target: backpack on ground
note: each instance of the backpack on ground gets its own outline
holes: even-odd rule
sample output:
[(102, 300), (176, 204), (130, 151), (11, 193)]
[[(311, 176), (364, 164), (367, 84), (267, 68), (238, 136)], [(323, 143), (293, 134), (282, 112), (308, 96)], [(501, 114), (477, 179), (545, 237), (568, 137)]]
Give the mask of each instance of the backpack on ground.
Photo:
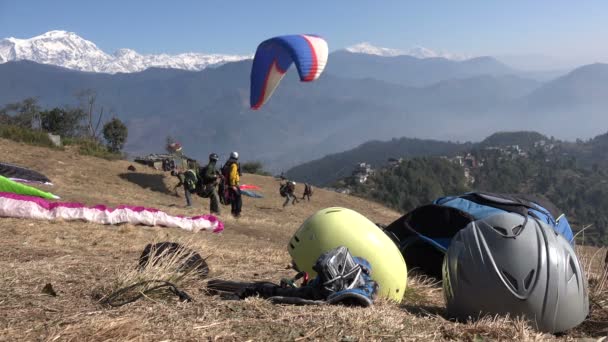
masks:
[(385, 232), (396, 241), (407, 263), (409, 269), (415, 269), (424, 274), (441, 279), (443, 259), (453, 237), (471, 222), (484, 219), (494, 214), (509, 212), (536, 219), (550, 226), (572, 244), (573, 240), (573, 232), (565, 216), (559, 212), (556, 206), (547, 199), (521, 194), (515, 195), (480, 192), (472, 192), (457, 196), (453, 196), (438, 198), (430, 204), (418, 207), (403, 216), (386, 227)]

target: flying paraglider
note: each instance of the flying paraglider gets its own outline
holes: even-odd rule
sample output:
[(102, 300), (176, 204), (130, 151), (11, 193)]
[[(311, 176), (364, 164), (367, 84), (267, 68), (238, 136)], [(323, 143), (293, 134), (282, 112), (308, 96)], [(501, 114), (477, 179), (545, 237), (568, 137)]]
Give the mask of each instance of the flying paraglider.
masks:
[(253, 62), (251, 73), (250, 102), (251, 108), (255, 110), (261, 108), (268, 100), (291, 65), (295, 62), (301, 82), (309, 82), (318, 79), (326, 65), (328, 57), (328, 43), (322, 38), (315, 35), (287, 35), (275, 37), (264, 41), (257, 48)]

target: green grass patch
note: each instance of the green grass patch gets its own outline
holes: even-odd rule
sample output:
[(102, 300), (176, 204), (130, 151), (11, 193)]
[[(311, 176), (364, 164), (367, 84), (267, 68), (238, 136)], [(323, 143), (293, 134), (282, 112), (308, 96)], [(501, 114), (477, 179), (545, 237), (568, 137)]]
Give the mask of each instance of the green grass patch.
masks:
[(78, 150), (79, 154), (84, 155), (92, 156), (109, 160), (116, 160), (123, 159), (123, 155), (119, 153), (114, 153), (109, 151), (107, 147), (95, 140), (86, 138), (64, 138), (62, 141), (64, 145), (75, 145), (79, 146)]
[[(41, 130), (35, 130), (13, 125), (0, 124), (0, 138), (2, 138), (31, 145), (46, 147), (56, 149), (64, 149), (61, 147), (55, 146), (48, 136), (48, 132)], [(87, 138), (62, 137), (62, 144), (65, 146), (71, 145), (78, 146), (78, 153), (82, 155), (87, 155), (105, 159), (108, 160), (114, 160), (123, 159), (123, 155), (120, 153), (114, 153), (109, 151), (106, 146), (95, 140)]]
[(59, 147), (55, 146), (48, 136), (47, 132), (43, 131), (33, 130), (13, 125), (0, 124), (0, 137), (13, 141), (25, 143), (31, 145), (47, 147), (56, 149), (60, 149)]

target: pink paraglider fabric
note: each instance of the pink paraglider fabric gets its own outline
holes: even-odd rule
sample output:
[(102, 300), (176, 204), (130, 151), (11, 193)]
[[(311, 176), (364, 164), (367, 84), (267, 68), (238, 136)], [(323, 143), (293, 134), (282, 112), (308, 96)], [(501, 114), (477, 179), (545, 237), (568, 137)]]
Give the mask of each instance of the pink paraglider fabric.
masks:
[(36, 197), (4, 192), (0, 192), (0, 217), (9, 217), (51, 220), (55, 219), (72, 220), (81, 220), (103, 224), (115, 224), (128, 223), (136, 225), (174, 227), (196, 232), (203, 230), (218, 233), (224, 229), (224, 224), (212, 215), (205, 215), (189, 217), (170, 215), (157, 209), (135, 206), (121, 205), (113, 208), (103, 205), (89, 206), (79, 203), (55, 202)]

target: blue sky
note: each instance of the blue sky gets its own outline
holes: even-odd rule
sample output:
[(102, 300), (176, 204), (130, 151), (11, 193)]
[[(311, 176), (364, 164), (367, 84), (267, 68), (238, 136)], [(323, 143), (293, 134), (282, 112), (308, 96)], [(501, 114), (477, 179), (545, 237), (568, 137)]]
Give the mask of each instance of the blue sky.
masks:
[(52, 1), (0, 0), (0, 38), (8, 37), (27, 38), (55, 29), (71, 31), (95, 43), (109, 54), (120, 48), (131, 48), (141, 53), (157, 53), (202, 52), (250, 54), (260, 41), (271, 36), (289, 33), (316, 33), (326, 37), (332, 51), (363, 41), (385, 47), (405, 49), (418, 45), (433, 49), (477, 55), (517, 55), (540, 54), (566, 59), (575, 59), (587, 62), (608, 60), (608, 1), (519, 1), (467, 0), (457, 1), (340, 1), (266, 1), (260, 0), (224, 1), (116, 1), (56, 0)]

